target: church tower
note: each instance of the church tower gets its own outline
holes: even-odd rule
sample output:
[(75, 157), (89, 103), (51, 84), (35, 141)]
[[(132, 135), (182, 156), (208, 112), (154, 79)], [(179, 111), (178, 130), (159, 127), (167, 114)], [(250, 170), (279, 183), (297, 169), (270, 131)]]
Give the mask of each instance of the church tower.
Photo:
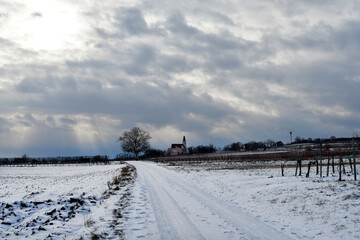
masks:
[(182, 143), (185, 148), (185, 152), (186, 150), (186, 140), (185, 136), (183, 136), (183, 140)]

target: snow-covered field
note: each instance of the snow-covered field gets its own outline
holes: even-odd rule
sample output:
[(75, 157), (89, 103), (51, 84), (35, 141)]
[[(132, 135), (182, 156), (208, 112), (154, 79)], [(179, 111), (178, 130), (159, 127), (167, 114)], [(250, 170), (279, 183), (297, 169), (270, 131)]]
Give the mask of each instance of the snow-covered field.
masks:
[(200, 188), (216, 197), (236, 206), (277, 229), (281, 229), (292, 234), (295, 239), (360, 239), (360, 181), (355, 182), (350, 174), (343, 176), (344, 181), (338, 182), (338, 174), (320, 179), (319, 175), (315, 175), (315, 168), (311, 170), (310, 178), (306, 178), (303, 170), (303, 177), (294, 177), (295, 168), (285, 168), (285, 177), (281, 176), (280, 168), (271, 167), (267, 168), (263, 164), (261, 169), (254, 168), (253, 163), (249, 169), (233, 170), (221, 170), (222, 163), (218, 162), (212, 167), (208, 164), (193, 166), (186, 165), (166, 167), (182, 173), (185, 178)]
[[(98, 235), (109, 236), (123, 236), (123, 222), (118, 222), (117, 209), (122, 209), (117, 205), (124, 204), (130, 188), (125, 184), (119, 186), (113, 183), (115, 176), (122, 176), (125, 164), (113, 164), (109, 165), (65, 165), (57, 166), (53, 165), (30, 167), (0, 167), (0, 239), (80, 239)], [(130, 181), (123, 181), (124, 184)]]
[(284, 169), (286, 175), (282, 178), (278, 163), (270, 162), (263, 164), (242, 164), (238, 169), (227, 162), (212, 162), (194, 164), (184, 163), (170, 165), (145, 162), (132, 162), (128, 164), (94, 165), (79, 165), (23, 167), (0, 167), (0, 238), (5, 239), (183, 239), (360, 239), (360, 181), (354, 182), (351, 175), (343, 175), (344, 181), (339, 182), (336, 174), (320, 179), (313, 168), (309, 177), (294, 177), (294, 167)]

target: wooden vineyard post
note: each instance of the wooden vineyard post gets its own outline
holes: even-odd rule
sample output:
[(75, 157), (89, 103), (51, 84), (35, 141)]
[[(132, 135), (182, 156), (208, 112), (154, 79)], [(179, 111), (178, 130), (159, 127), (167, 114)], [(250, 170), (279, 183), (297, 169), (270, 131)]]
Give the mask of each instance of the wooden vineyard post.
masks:
[(351, 171), (352, 174), (353, 172), (353, 168), (352, 164), (351, 157), (349, 157), (349, 164)]
[(309, 177), (311, 166), (311, 160), (308, 164), (308, 170), (306, 176), (307, 177)]
[(332, 169), (334, 175), (335, 172), (335, 167), (334, 154), (332, 157)]
[(320, 176), (322, 179), (322, 140), (320, 143)]
[(301, 160), (297, 160), (296, 171), (295, 172), (295, 176), (297, 176), (298, 169), (299, 169), (299, 175), (298, 176), (301, 176), (302, 174), (301, 164)]
[(302, 174), (302, 167), (301, 169), (302, 165), (301, 167), (302, 162), (301, 164), (300, 153), (300, 145), (298, 151), (298, 155), (299, 169), (299, 176), (303, 175)]
[(296, 167), (295, 176), (297, 176), (298, 168), (299, 170), (299, 175), (300, 177), (302, 173), (301, 169), (301, 165), (300, 152), (300, 148), (302, 147), (299, 147), (298, 150), (297, 162)]
[(330, 160), (330, 156), (328, 156), (327, 170), (327, 176), (329, 176)]
[(284, 175), (284, 164), (281, 164), (281, 173), (283, 177)]
[(316, 160), (315, 164), (316, 162), (316, 175), (320, 174), (319, 173), (319, 162)]
[(342, 158), (341, 159), (341, 163), (343, 167), (343, 173), (346, 174), (346, 172), (344, 162)]
[(353, 161), (354, 167), (353, 165), (354, 177), (355, 182), (357, 179), (356, 164), (356, 157), (355, 144), (354, 137), (352, 141), (353, 147)]
[(343, 180), (341, 178), (341, 165), (342, 157), (340, 157), (339, 162), (338, 166), (339, 164), (339, 181)]

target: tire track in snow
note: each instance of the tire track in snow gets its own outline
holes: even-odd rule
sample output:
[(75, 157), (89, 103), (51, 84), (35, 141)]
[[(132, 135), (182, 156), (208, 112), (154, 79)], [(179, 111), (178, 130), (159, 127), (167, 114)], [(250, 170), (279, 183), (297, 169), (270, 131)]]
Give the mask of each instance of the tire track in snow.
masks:
[(176, 200), (171, 196), (167, 190), (159, 180), (148, 169), (144, 168), (142, 172), (144, 176), (153, 208), (155, 216), (157, 220), (158, 227), (161, 239), (205, 239), (201, 233), (181, 208)]
[[(144, 173), (144, 179), (146, 183), (153, 208), (158, 224), (160, 235), (162, 239), (204, 239), (204, 233), (207, 239), (211, 239), (211, 235), (209, 235), (205, 232), (201, 233), (196, 223), (191, 222), (191, 216), (197, 213), (185, 213), (183, 209), (186, 209), (185, 203), (181, 202), (173, 197), (175, 188), (188, 198), (192, 198), (216, 215), (216, 217), (233, 226), (239, 233), (242, 239), (275, 239), (279, 240), (292, 239), (285, 234), (274, 229), (265, 223), (258, 220), (252, 216), (229, 204), (195, 187), (183, 179), (181, 175), (177, 173), (158, 166), (151, 163), (138, 162), (133, 164), (138, 168), (138, 172)], [(221, 228), (221, 224), (216, 225), (212, 224), (210, 228), (216, 227)]]
[[(213, 211), (219, 216), (227, 221), (234, 226), (240, 231), (245, 234), (245, 238), (252, 239), (261, 239), (265, 240), (270, 239), (278, 240), (293, 239), (271, 227), (267, 224), (260, 221), (255, 218), (247, 213), (215, 197), (210, 194), (203, 191), (178, 178), (178, 176), (169, 170), (160, 168), (157, 173), (173, 183), (178, 185), (194, 197), (203, 204), (209, 208)], [(155, 165), (153, 169), (157, 169)]]

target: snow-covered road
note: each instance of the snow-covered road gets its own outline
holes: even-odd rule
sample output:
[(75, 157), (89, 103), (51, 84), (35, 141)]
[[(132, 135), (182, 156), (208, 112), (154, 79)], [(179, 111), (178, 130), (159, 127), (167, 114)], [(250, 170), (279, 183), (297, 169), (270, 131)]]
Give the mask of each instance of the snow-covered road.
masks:
[(244, 212), (236, 206), (231, 205), (227, 202), (223, 201), (200, 189), (187, 180), (185, 180), (181, 174), (167, 169), (152, 163), (142, 162), (130, 162), (137, 168), (138, 176), (134, 189), (130, 209), (128, 227), (126, 234), (126, 239), (136, 239), (140, 238), (151, 239), (278, 239), (291, 239), (290, 237)]

